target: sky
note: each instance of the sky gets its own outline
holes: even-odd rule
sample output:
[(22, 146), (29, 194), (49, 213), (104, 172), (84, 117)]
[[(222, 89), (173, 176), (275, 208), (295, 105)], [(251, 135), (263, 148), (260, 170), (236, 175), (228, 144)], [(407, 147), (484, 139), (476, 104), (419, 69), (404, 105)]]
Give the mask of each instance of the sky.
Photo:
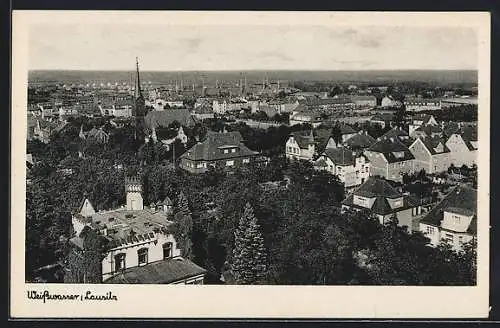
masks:
[(54, 24), (46, 23), (42, 25), (30, 25), (28, 46), (29, 69), (106, 70), (130, 70), (135, 68), (135, 57), (138, 56), (142, 71), (223, 70), (336, 70), (448, 69), (478, 69), (478, 50), (476, 30), (469, 27), (397, 27), (369, 26), (362, 27), (305, 25), (299, 26), (203, 25), (177, 25), (157, 24), (153, 25), (111, 24)]

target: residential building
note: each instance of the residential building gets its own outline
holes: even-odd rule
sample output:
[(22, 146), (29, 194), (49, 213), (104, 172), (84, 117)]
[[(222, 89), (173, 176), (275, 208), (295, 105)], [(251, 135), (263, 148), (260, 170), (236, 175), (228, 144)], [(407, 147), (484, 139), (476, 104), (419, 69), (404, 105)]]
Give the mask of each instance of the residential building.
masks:
[(421, 213), (421, 208), (408, 196), (401, 193), (389, 184), (386, 180), (376, 177), (371, 177), (349, 194), (342, 204), (342, 208), (346, 209), (363, 210), (367, 210), (378, 219), (381, 224), (384, 224), (393, 217), (397, 217), (399, 226), (406, 226), (409, 232), (413, 231), (413, 217)]
[(351, 99), (354, 104), (356, 108), (372, 108), (376, 106), (377, 104), (377, 100), (375, 96), (371, 95), (354, 95), (356, 96), (351, 96)]
[(312, 161), (316, 152), (316, 144), (312, 130), (306, 133), (302, 132), (298, 132), (292, 133), (286, 143), (286, 148), (285, 150), (286, 158), (291, 159)]
[(218, 165), (230, 170), (249, 163), (259, 154), (249, 149), (243, 142), (242, 135), (238, 132), (225, 132), (221, 133), (209, 131), (205, 140), (197, 143), (180, 157), (180, 167), (192, 173), (203, 173), (209, 170), (209, 168)]
[(381, 103), (381, 107), (389, 108), (390, 107), (400, 107), (403, 105), (402, 102), (394, 99), (390, 96), (386, 96), (382, 98)]
[(437, 138), (425, 137), (423, 138), (419, 137), (408, 147), (415, 158), (414, 163), (414, 171), (418, 171), (425, 170), (425, 172), (432, 174), (446, 171), (450, 165), (450, 151), (446, 145), (444, 140)]
[(394, 117), (394, 113), (390, 112), (392, 113), (377, 113), (370, 118), (370, 122), (374, 124), (378, 124), (383, 130), (387, 127), (392, 127), (393, 125)]
[(426, 114), (424, 115), (415, 115), (412, 119), (408, 129), (410, 137), (411, 136), (412, 136), (413, 131), (423, 126), (436, 126), (440, 125), (438, 123), (432, 115)]
[(469, 167), (475, 164), (477, 165), (477, 150), (478, 148), (477, 127), (473, 126), (466, 126), (461, 128), (457, 131), (449, 136), (445, 144), (450, 151), (450, 163), (457, 167), (464, 165), (469, 166)]
[(399, 127), (392, 129), (388, 131), (383, 135), (380, 137), (383, 139), (387, 139), (394, 138), (406, 144), (411, 141), (410, 138), (409, 134), (404, 130)]
[(65, 122), (56, 122), (50, 121), (43, 119), (35, 119), (35, 125), (33, 131), (33, 138), (37, 139), (44, 143), (49, 143), (52, 136), (63, 129), (67, 123)]
[(299, 124), (311, 124), (312, 127), (315, 128), (322, 124), (323, 120), (319, 114), (311, 112), (293, 112), (289, 119), (289, 122), (290, 126), (296, 125)]
[(406, 97), (403, 103), (404, 103), (406, 111), (410, 112), (414, 112), (428, 110), (440, 110), (441, 108), (441, 99), (432, 98), (434, 99), (427, 98), (411, 97)]
[(382, 138), (365, 150), (364, 152), (370, 163), (370, 175), (375, 176), (380, 176), (386, 179), (398, 182), (402, 181), (403, 174), (408, 173), (412, 173), (414, 170), (414, 156), (405, 144), (397, 138), (392, 137), (390, 138)]
[(370, 165), (365, 156), (357, 154), (351, 150), (343, 147), (339, 147), (334, 149), (326, 149), (314, 163), (315, 168), (319, 170), (324, 170), (338, 176), (339, 180), (344, 184), (345, 188), (351, 188), (359, 185), (363, 183), (368, 179), (370, 170)]
[(249, 105), (247, 100), (242, 98), (232, 98), (230, 99), (214, 100), (212, 105), (213, 107), (213, 112), (217, 114), (224, 114), (228, 112), (235, 111), (239, 111), (245, 108), (250, 108), (250, 105)]
[(462, 249), (464, 244), (476, 238), (477, 224), (477, 190), (467, 187), (458, 185), (454, 188), (431, 210), (420, 220), (419, 225), (420, 231), (428, 237), (430, 246), (436, 246), (443, 242), (450, 244), (454, 250), (458, 251)]
[(199, 121), (202, 121), (208, 119), (213, 119), (215, 116), (213, 111), (211, 107), (205, 106), (199, 106), (192, 110), (191, 113), (192, 116)]
[[(73, 216), (72, 220), (75, 236), (69, 240), (74, 246), (72, 251), (79, 255), (83, 250), (83, 239), (80, 233), (87, 227), (96, 231), (107, 241), (108, 249), (101, 263), (102, 283), (170, 284), (203, 284), (206, 270), (186, 259), (182, 258), (178, 244), (168, 227), (173, 223), (169, 214), (171, 210), (167, 202), (147, 208), (143, 206), (142, 187), (139, 178), (127, 178), (125, 183), (126, 193), (126, 205), (117, 209), (105, 211), (96, 211), (88, 199), (84, 199), (77, 213)], [(73, 275), (79, 277), (80, 282), (85, 282), (85, 274), (77, 267), (70, 267)]]
[(371, 136), (365, 131), (362, 130), (360, 131), (344, 141), (343, 145), (348, 148), (352, 150), (357, 152), (361, 152), (369, 147), (376, 142), (376, 139)]

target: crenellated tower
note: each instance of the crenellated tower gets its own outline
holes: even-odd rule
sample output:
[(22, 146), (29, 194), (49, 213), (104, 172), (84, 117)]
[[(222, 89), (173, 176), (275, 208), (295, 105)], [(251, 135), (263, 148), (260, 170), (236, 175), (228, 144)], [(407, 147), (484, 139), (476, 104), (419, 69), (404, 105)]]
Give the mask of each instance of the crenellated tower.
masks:
[(132, 177), (125, 177), (126, 204), (126, 210), (142, 210), (144, 209), (142, 193), (142, 184), (141, 180), (137, 175)]

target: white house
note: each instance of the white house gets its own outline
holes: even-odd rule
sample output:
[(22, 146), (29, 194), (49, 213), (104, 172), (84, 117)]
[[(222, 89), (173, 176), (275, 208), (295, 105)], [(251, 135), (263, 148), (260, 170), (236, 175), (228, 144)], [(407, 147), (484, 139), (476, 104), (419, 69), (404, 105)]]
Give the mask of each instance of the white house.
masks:
[(457, 167), (464, 165), (469, 166), (469, 167), (477, 163), (477, 152), (478, 148), (477, 133), (476, 128), (472, 127), (465, 127), (461, 129), (461, 130), (451, 134), (448, 138), (445, 144), (450, 151), (450, 163)]
[(370, 164), (365, 157), (365, 156), (357, 154), (351, 150), (342, 147), (331, 149), (326, 149), (314, 163), (315, 168), (319, 170), (324, 170), (338, 176), (339, 180), (344, 183), (345, 188), (349, 188), (360, 185), (368, 179), (370, 171)]
[(458, 251), (462, 249), (464, 243), (469, 242), (476, 237), (477, 221), (477, 190), (463, 186), (457, 186), (447, 194), (441, 202), (437, 204), (435, 208), (428, 212), (425, 216), (419, 223), (419, 230), (428, 237), (430, 246), (436, 246), (443, 242), (449, 243), (453, 249)]
[[(75, 253), (83, 250), (83, 240), (81, 233), (85, 227), (98, 231), (108, 242), (108, 250), (101, 264), (102, 282), (106, 283), (175, 284), (181, 283), (196, 284), (202, 284), (206, 270), (186, 259), (182, 258), (177, 242), (168, 227), (171, 223), (172, 203), (168, 198), (162, 203), (154, 204), (148, 208), (143, 207), (142, 186), (138, 178), (128, 178), (126, 182), (126, 206), (117, 209), (105, 211), (96, 211), (88, 199), (84, 200), (79, 210), (72, 218), (73, 228), (76, 236), (70, 239)], [(85, 282), (85, 274), (81, 274), (81, 282)], [(74, 272), (75, 276), (80, 276), (80, 272)], [(72, 267), (68, 270), (79, 270)]]
[(316, 151), (315, 144), (314, 136), (312, 130), (308, 134), (296, 133), (292, 133), (286, 143), (286, 148), (285, 150), (286, 158), (291, 159), (312, 161)]

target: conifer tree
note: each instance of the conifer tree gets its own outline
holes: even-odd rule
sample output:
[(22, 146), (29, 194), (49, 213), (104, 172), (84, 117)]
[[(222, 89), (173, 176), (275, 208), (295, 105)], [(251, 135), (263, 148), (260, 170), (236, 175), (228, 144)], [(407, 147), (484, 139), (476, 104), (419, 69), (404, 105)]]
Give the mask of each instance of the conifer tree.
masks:
[(267, 275), (267, 253), (264, 245), (264, 241), (258, 224), (251, 205), (247, 203), (235, 234), (235, 241), (231, 266), (234, 277), (237, 284), (263, 284)]
[(174, 234), (180, 246), (181, 251), (181, 255), (185, 258), (190, 259), (192, 258), (192, 243), (191, 239), (192, 235), (193, 225), (192, 215), (188, 205), (188, 201), (183, 192), (181, 191), (178, 197), (176, 210), (175, 217), (175, 223)]

